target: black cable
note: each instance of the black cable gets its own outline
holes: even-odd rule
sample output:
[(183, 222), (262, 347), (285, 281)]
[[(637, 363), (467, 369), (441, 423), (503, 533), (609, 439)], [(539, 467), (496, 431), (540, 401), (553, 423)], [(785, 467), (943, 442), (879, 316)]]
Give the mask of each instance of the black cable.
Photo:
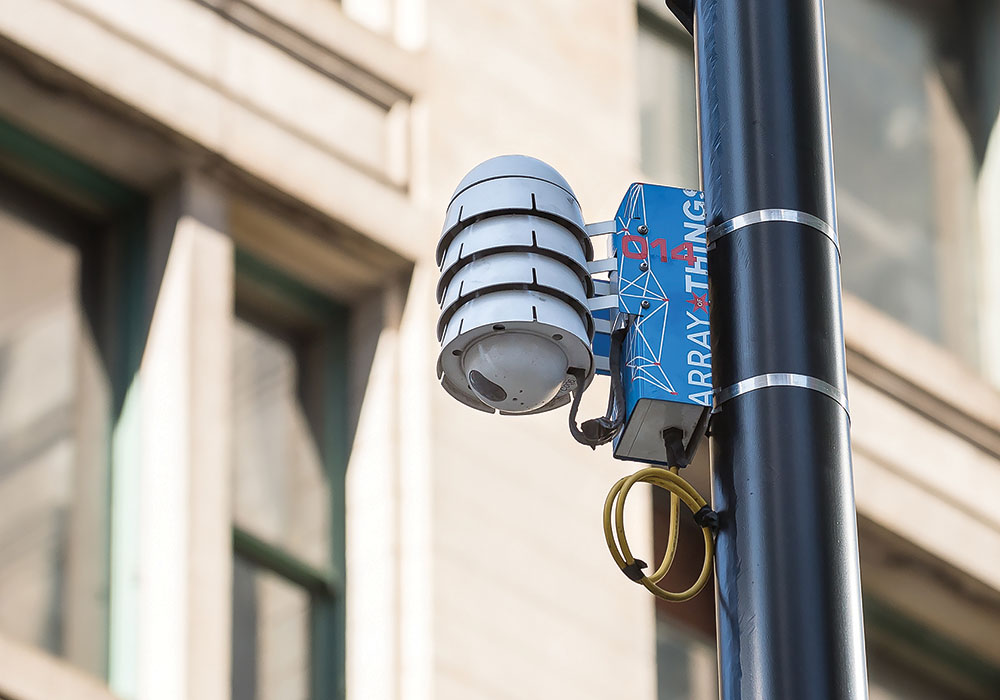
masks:
[(625, 322), (611, 333), (611, 340), (609, 354), (609, 371), (611, 378), (611, 390), (606, 414), (598, 418), (586, 420), (578, 428), (576, 419), (584, 388), (585, 373), (578, 370), (572, 371), (578, 383), (573, 392), (573, 397), (569, 417), (570, 432), (577, 441), (594, 449), (613, 440), (623, 426), (625, 418), (625, 406), (624, 389), (621, 374), (621, 362), (622, 350), (629, 324), (627, 316)]

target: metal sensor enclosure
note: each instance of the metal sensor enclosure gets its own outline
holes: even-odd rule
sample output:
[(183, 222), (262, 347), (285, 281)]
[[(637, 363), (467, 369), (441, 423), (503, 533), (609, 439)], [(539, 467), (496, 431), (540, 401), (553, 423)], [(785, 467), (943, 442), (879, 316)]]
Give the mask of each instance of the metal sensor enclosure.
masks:
[(701, 437), (697, 430), (704, 427), (700, 417), (713, 404), (704, 195), (699, 191), (639, 183), (629, 187), (616, 215), (619, 226), (614, 238), (618, 260), (619, 312), (633, 318), (623, 349), (621, 370), (625, 396), (626, 423), (614, 443), (616, 458), (653, 463), (665, 463), (663, 431), (672, 427), (680, 430), (684, 449)]
[(595, 374), (592, 347), (594, 320), (587, 304), (595, 289), (587, 264), (593, 255), (579, 203), (566, 180), (547, 164), (527, 156), (511, 155), (493, 158), (475, 167), (462, 180), (451, 199), (436, 254), (441, 273), (436, 296), (441, 309), (437, 332), (442, 348), (437, 365), (438, 376), (447, 392), (465, 404), (482, 411), (521, 414), (547, 411), (567, 403), (579, 375), (587, 385)]

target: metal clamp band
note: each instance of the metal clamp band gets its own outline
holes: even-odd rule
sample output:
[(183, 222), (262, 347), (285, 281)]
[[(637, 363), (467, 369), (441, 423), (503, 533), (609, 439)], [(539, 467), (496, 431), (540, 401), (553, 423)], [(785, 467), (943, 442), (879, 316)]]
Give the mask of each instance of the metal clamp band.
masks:
[(839, 251), (839, 241), (837, 233), (831, 225), (816, 216), (801, 211), (786, 209), (763, 209), (742, 214), (716, 225), (710, 227), (707, 231), (707, 242), (710, 247), (721, 238), (735, 231), (751, 225), (767, 222), (787, 222), (796, 223), (808, 226), (827, 236), (832, 241)]
[(834, 386), (820, 379), (806, 375), (791, 373), (770, 373), (747, 378), (729, 386), (715, 390), (713, 412), (718, 412), (722, 404), (742, 394), (769, 387), (782, 386), (804, 388), (819, 392), (835, 400), (849, 414), (848, 399), (846, 393)]

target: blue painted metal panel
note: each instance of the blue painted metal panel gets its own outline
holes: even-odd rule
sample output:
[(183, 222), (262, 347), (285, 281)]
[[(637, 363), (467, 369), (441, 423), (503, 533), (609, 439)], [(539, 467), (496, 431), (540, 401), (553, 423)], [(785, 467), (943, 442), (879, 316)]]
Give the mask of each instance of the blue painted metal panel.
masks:
[(618, 259), (619, 312), (629, 315), (632, 321), (624, 346), (622, 374), (626, 403), (626, 425), (615, 441), (615, 457), (661, 463), (665, 457), (661, 434), (668, 427), (682, 428), (687, 443), (704, 408), (711, 405), (712, 393), (704, 197), (700, 191), (637, 183), (630, 186), (616, 214), (618, 229), (613, 238)]

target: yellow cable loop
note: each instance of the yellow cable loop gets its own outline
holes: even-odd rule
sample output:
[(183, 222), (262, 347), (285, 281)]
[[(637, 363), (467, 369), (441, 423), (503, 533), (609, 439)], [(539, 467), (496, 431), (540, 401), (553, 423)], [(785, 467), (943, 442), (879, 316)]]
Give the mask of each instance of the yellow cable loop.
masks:
[(648, 467), (620, 480), (613, 485), (604, 504), (604, 530), (608, 548), (617, 565), (624, 570), (636, 563), (628, 545), (624, 525), (624, 507), (627, 494), (634, 484), (641, 482), (653, 484), (670, 492), (670, 520), (666, 552), (660, 566), (651, 574), (637, 580), (654, 595), (668, 601), (679, 602), (689, 600), (699, 593), (708, 581), (712, 570), (714, 547), (714, 536), (709, 526), (702, 526), (705, 545), (704, 563), (699, 577), (691, 587), (682, 592), (671, 592), (659, 587), (658, 582), (664, 578), (674, 561), (679, 533), (679, 517), (681, 500), (695, 514), (708, 504), (694, 487), (679, 475), (677, 466), (666, 469), (655, 467)]

